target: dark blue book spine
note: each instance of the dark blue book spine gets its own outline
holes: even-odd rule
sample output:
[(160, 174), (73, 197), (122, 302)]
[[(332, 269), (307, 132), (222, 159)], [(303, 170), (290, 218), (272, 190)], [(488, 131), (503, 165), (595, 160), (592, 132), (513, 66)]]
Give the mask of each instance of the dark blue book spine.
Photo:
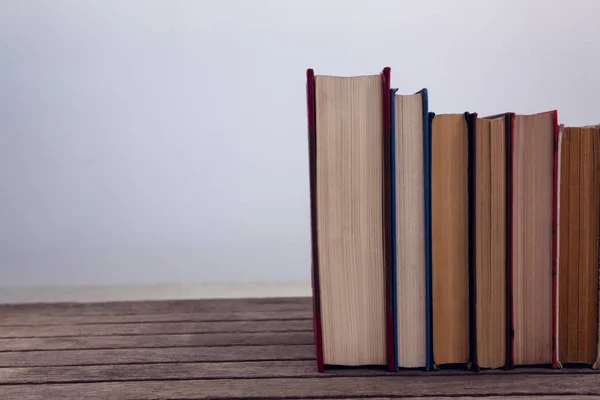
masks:
[(396, 179), (396, 169), (395, 148), (396, 144), (395, 131), (395, 96), (398, 89), (390, 89), (390, 148), (391, 155), (390, 159), (391, 163), (390, 185), (391, 193), (391, 218), (392, 258), (392, 266), (393, 288), (392, 292), (393, 304), (394, 347), (394, 370), (398, 370), (398, 345), (397, 296), (397, 270), (396, 237), (397, 228), (396, 221), (396, 187), (395, 183)]
[(429, 113), (427, 88), (422, 90), (423, 98), (423, 113), (424, 145), (424, 201), (425, 207), (424, 211), (425, 219), (425, 253), (426, 317), (426, 340), (427, 344), (426, 351), (426, 371), (432, 370), (433, 351), (432, 330), (432, 289), (431, 272), (432, 268), (431, 241), (431, 122), (434, 117), (435, 113)]

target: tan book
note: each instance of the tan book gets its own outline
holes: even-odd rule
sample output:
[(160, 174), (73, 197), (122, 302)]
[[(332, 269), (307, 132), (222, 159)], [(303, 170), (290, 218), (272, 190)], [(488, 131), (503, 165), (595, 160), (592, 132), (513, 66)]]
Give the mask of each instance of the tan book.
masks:
[(380, 74), (350, 77), (315, 75), (312, 70), (307, 70), (307, 89), (311, 202), (312, 271), (317, 363), (320, 372), (327, 365), (346, 366), (387, 365), (389, 369), (394, 369), (391, 249), (390, 202), (389, 181), (391, 172), (389, 143), (390, 127), (389, 67)]
[(397, 367), (404, 368), (429, 367), (428, 356), (428, 340), (429, 334), (427, 325), (428, 311), (426, 264), (428, 246), (426, 246), (426, 224), (425, 175), (426, 161), (425, 144), (428, 122), (427, 90), (423, 89), (417, 93), (408, 95), (396, 94), (397, 89), (392, 89), (392, 208), (392, 225), (395, 284)]
[(555, 204), (556, 200), (554, 155), (558, 132), (557, 115), (556, 111), (529, 115), (515, 115), (512, 142), (512, 233), (512, 300), (514, 332), (513, 352), (515, 365), (557, 364), (553, 350), (553, 339), (555, 328), (553, 321), (553, 314), (556, 310), (553, 271), (556, 265), (556, 243), (555, 239), (556, 223)]
[(476, 114), (470, 116), (473, 166), (474, 190), (473, 219), (472, 226), (474, 230), (473, 241), (473, 267), (474, 293), (472, 293), (475, 313), (473, 319), (475, 348), (471, 357), (475, 368), (499, 368), (507, 364), (507, 240), (507, 132), (510, 122), (510, 115), (485, 118), (478, 118)]
[(599, 259), (598, 244), (600, 232), (600, 128), (595, 126), (579, 127), (561, 127), (559, 137), (559, 189), (558, 270), (559, 274), (558, 297), (559, 301), (558, 318), (558, 359), (561, 364), (572, 363), (595, 364), (598, 357), (598, 263)]
[(436, 366), (444, 364), (467, 364), (469, 359), (469, 209), (468, 132), (466, 114), (443, 114), (433, 116), (431, 123), (431, 225), (432, 281), (432, 303), (433, 361)]

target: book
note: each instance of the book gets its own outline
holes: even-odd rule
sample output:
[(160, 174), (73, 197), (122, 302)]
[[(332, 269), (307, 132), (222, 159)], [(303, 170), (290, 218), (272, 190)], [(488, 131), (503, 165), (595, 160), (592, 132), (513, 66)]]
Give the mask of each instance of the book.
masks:
[(387, 66), (380, 74), (349, 77), (315, 75), (312, 69), (307, 70), (307, 91), (310, 189), (313, 305), (316, 349), (318, 370), (323, 371), (326, 366), (386, 365), (389, 370), (394, 370), (394, 344), (391, 243), (390, 148), (390, 70)]
[(471, 252), (471, 280), (472, 284), (471, 297), (472, 310), (471, 327), (471, 358), (473, 369), (486, 368), (499, 368), (509, 364), (508, 341), (509, 334), (508, 313), (509, 302), (507, 294), (508, 280), (508, 231), (509, 199), (507, 166), (509, 159), (509, 140), (511, 128), (511, 114), (505, 114), (481, 118), (474, 112), (470, 116), (469, 125), (472, 186), (472, 205), (470, 218), (472, 235)]
[(554, 368), (557, 365), (553, 348), (555, 344), (556, 326), (556, 206), (557, 202), (556, 195), (558, 120), (556, 110), (530, 115), (515, 115), (511, 141), (512, 145), (511, 197), (512, 217), (511, 231), (512, 306), (514, 329), (512, 365), (530, 365), (551, 364)]
[(392, 89), (390, 94), (391, 104), (391, 142), (392, 248), (394, 287), (395, 357), (396, 368), (430, 368), (430, 266), (429, 231), (426, 227), (429, 219), (429, 186), (425, 179), (429, 168), (428, 123), (428, 92), (425, 88), (414, 94), (398, 95), (396, 89)]
[(561, 125), (559, 131), (558, 162), (558, 266), (558, 324), (556, 354), (558, 364), (572, 363), (597, 365), (598, 353), (598, 300), (598, 274), (600, 226), (600, 126), (572, 127)]
[(431, 168), (431, 237), (432, 313), (433, 367), (437, 368), (442, 364), (468, 364), (470, 360), (470, 310), (469, 293), (470, 289), (469, 272), (470, 253), (469, 246), (469, 206), (470, 192), (469, 165), (468, 114), (447, 114), (437, 115), (430, 112)]

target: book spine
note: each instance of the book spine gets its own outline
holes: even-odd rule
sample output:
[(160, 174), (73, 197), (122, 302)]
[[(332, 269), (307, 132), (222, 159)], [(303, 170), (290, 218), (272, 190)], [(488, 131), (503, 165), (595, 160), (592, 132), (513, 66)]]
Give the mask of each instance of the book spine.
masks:
[(393, 283), (392, 251), (391, 230), (391, 208), (390, 183), (391, 170), (390, 155), (390, 132), (391, 128), (390, 107), (390, 79), (391, 71), (390, 67), (385, 67), (381, 73), (383, 89), (383, 179), (384, 184), (383, 187), (383, 237), (384, 241), (383, 245), (384, 263), (386, 271), (386, 333), (387, 361), (387, 368), (391, 371), (395, 371), (394, 325)]
[(425, 209), (426, 255), (426, 310), (427, 314), (426, 319), (427, 350), (426, 370), (437, 369), (434, 360), (433, 335), (432, 292), (432, 260), (431, 237), (431, 147), (432, 123), (436, 113), (428, 112), (424, 115), (427, 126), (425, 132), (425, 170), (425, 201), (426, 205)]
[[(600, 235), (597, 239), (597, 243), (598, 259), (597, 261), (598, 273), (597, 277), (598, 281), (598, 290), (597, 317), (596, 321), (597, 325), (597, 331), (596, 340), (597, 344), (596, 351), (597, 352), (596, 359), (592, 366), (593, 369), (596, 370), (600, 368)], [(595, 126), (599, 129), (597, 129), (597, 135), (600, 135), (600, 124)], [(600, 207), (600, 199), (597, 199), (596, 207)], [(597, 195), (600, 195), (597, 187), (596, 191)], [(600, 224), (600, 212), (599, 217), (598, 223)], [(596, 173), (600, 172), (596, 168)], [(600, 141), (598, 138), (597, 142)], [(597, 160), (596, 164), (599, 162)], [(595, 149), (598, 150), (598, 148)]]
[(307, 82), (306, 86), (307, 102), (308, 135), (309, 153), (310, 212), (311, 216), (311, 268), (313, 308), (313, 320), (316, 351), (317, 368), (320, 373), (324, 371), (322, 339), (322, 327), (320, 299), (319, 268), (319, 263), (317, 221), (316, 190), (317, 186), (316, 179), (316, 126), (315, 103), (315, 78), (313, 69), (308, 69), (306, 73)]
[[(558, 160), (557, 165), (557, 201), (556, 208), (558, 225), (560, 223), (561, 211), (561, 181), (562, 179), (561, 174), (562, 152), (562, 142), (564, 125), (559, 125), (557, 149)], [(559, 313), (560, 309), (559, 305), (560, 293), (560, 286), (557, 285), (556, 292), (556, 322), (555, 320), (556, 338), (555, 345), (556, 363), (558, 368), (562, 368), (560, 360), (560, 351), (559, 353), (560, 346), (559, 327), (560, 315)], [(557, 261), (556, 268), (556, 278), (557, 282), (560, 282), (560, 241), (561, 239), (560, 234), (561, 227), (557, 225), (556, 239), (557, 245), (557, 253), (556, 257)]]
[[(600, 368), (600, 237), (597, 237), (598, 263), (598, 273), (597, 277), (598, 281), (598, 286), (599, 294), (598, 292), (597, 317), (597, 334), (596, 338), (597, 344), (597, 354), (596, 359), (592, 366), (593, 369), (596, 370)], [(596, 134), (600, 136), (600, 124), (596, 125), (597, 130)], [(597, 198), (596, 207), (600, 206), (600, 199)], [(600, 195), (597, 188), (596, 194)], [(596, 168), (596, 173), (600, 172)], [(600, 139), (597, 139), (597, 144)], [(598, 161), (595, 163), (598, 164)], [(600, 223), (600, 220), (597, 222)], [(600, 212), (599, 217), (600, 219)]]
[(506, 127), (507, 131), (506, 136), (506, 180), (506, 221), (507, 243), (506, 249), (507, 253), (507, 289), (506, 293), (507, 333), (507, 368), (510, 369), (514, 368), (514, 320), (513, 297), (513, 225), (512, 221), (513, 209), (513, 164), (512, 164), (514, 152), (514, 131), (515, 113), (508, 113)]
[(558, 213), (557, 201), (558, 193), (558, 135), (559, 131), (558, 116), (557, 110), (552, 111), (554, 123), (554, 133), (553, 131), (554, 141), (553, 168), (553, 189), (552, 208), (553, 212), (552, 219), (552, 368), (557, 368), (557, 316), (558, 312), (557, 295), (557, 235)]
[(392, 244), (391, 248), (392, 266), (392, 288), (393, 310), (394, 336), (394, 370), (398, 371), (398, 328), (397, 301), (398, 297), (397, 290), (397, 259), (396, 236), (397, 231), (396, 200), (396, 165), (395, 148), (396, 144), (395, 129), (395, 96), (398, 89), (390, 89), (390, 152), (391, 174), (390, 179), (391, 201), (391, 238)]
[(465, 113), (465, 117), (467, 122), (468, 134), (468, 197), (469, 201), (468, 208), (468, 221), (469, 273), (469, 337), (470, 335), (469, 346), (470, 360), (471, 366), (474, 371), (479, 371), (477, 351), (476, 328), (477, 324), (476, 313), (477, 306), (476, 301), (476, 270), (475, 266), (476, 254), (476, 234), (475, 236), (476, 206), (477, 202), (476, 195), (476, 171), (475, 167), (476, 155), (476, 131), (477, 113)]
[(431, 151), (431, 130), (428, 97), (428, 90), (425, 88), (421, 90), (423, 106), (423, 135), (424, 157), (424, 207), (425, 229), (425, 282), (426, 304), (426, 364), (425, 368), (428, 372), (431, 368), (432, 354), (432, 328), (431, 324), (432, 320), (431, 305), (431, 233), (430, 229), (431, 225), (431, 218), (430, 209), (431, 211), (430, 192), (431, 188), (430, 181), (431, 174), (430, 171), (431, 163), (430, 159)]

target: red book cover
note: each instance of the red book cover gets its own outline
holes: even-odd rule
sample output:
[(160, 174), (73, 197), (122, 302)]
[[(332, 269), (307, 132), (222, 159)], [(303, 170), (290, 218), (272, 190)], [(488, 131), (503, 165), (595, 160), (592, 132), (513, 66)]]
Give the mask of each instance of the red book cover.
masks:
[(310, 200), (311, 230), (311, 274), (313, 297), (313, 319), (316, 349), (317, 368), (320, 373), (324, 370), (322, 341), (321, 320), (320, 292), (319, 277), (319, 258), (317, 234), (316, 191), (316, 127), (315, 104), (315, 85), (314, 72), (311, 68), (306, 71), (307, 81), (306, 87), (307, 99), (308, 137), (309, 151), (309, 166)]
[(553, 228), (552, 235), (552, 317), (552, 368), (558, 368), (557, 355), (558, 350), (557, 341), (557, 321), (558, 299), (557, 292), (558, 288), (557, 281), (557, 258), (558, 206), (558, 145), (559, 131), (558, 114), (557, 110), (549, 111), (553, 114), (554, 126), (554, 144), (553, 167), (553, 217), (552, 224)]
[[(382, 84), (383, 124), (382, 128), (383, 148), (383, 174), (382, 178), (385, 183), (383, 187), (383, 215), (383, 250), (385, 274), (385, 296), (386, 350), (387, 368), (391, 371), (395, 371), (395, 364), (393, 302), (393, 285), (391, 227), (391, 156), (390, 152), (391, 142), (390, 87), (390, 67), (385, 67), (381, 73)], [(313, 69), (308, 69), (306, 73), (307, 116), (308, 128), (310, 203), (311, 229), (311, 274), (313, 298), (313, 321), (316, 349), (317, 365), (319, 373), (324, 371), (321, 308), (321, 299), (319, 279), (319, 263), (316, 192), (316, 156), (317, 152), (316, 143), (317, 129), (316, 125), (315, 76)]]

